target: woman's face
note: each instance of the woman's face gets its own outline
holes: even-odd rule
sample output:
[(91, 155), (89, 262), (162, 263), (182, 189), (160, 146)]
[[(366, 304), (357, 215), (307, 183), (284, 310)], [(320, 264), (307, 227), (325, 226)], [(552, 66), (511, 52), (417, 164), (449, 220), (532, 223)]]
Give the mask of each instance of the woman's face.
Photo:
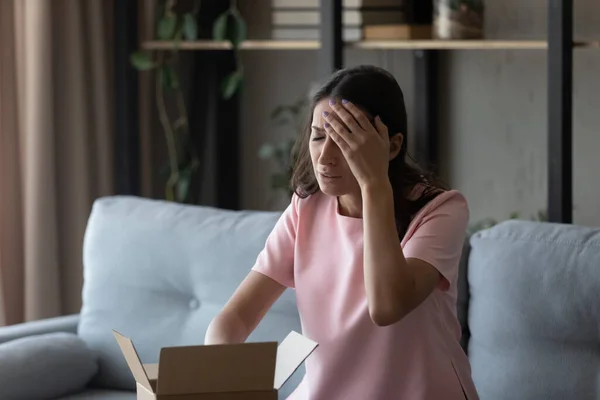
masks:
[(312, 118), (311, 131), (309, 138), (309, 146), (313, 169), (320, 188), (323, 193), (333, 196), (339, 196), (360, 193), (360, 189), (357, 181), (351, 171), (346, 160), (338, 146), (326, 133), (324, 127), (325, 119), (322, 112), (326, 112), (335, 115), (329, 104), (329, 99), (323, 99), (315, 106)]

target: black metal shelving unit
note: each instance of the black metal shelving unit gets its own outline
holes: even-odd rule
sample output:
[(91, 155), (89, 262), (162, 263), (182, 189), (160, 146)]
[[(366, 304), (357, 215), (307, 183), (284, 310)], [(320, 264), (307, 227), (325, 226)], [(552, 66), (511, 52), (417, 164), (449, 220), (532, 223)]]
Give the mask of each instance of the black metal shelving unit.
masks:
[[(374, 44), (366, 42), (354, 44), (360, 48), (412, 50), (415, 70), (415, 135), (418, 160), (435, 166), (438, 162), (438, 128), (437, 124), (438, 60), (440, 51), (459, 49), (541, 49), (547, 51), (548, 97), (547, 103), (548, 133), (548, 217), (551, 222), (572, 223), (573, 184), (572, 173), (573, 155), (572, 137), (573, 47), (573, 0), (548, 0), (547, 41), (514, 42), (474, 41), (403, 41)], [(137, 80), (135, 71), (129, 66), (128, 57), (140, 45), (134, 39), (136, 31), (137, 0), (113, 0), (115, 4), (115, 40), (117, 44), (115, 56), (116, 87), (117, 180), (119, 193), (136, 194), (139, 189), (137, 142)], [(319, 54), (319, 75), (324, 77), (343, 67), (344, 50), (349, 44), (344, 42), (342, 36), (342, 0), (320, 0), (321, 11), (320, 42), (297, 42), (253, 41), (246, 42), (241, 48), (251, 50), (317, 50)], [(232, 187), (239, 184), (241, 171), (228, 172), (225, 179), (217, 179), (217, 192), (238, 194)], [(181, 50), (201, 51), (228, 50), (227, 44), (206, 41), (182, 45)], [(145, 44), (145, 48), (160, 51), (170, 48), (168, 43), (154, 42)], [(239, 133), (229, 132), (229, 145), (239, 146)], [(225, 208), (237, 208), (240, 201), (228, 199)]]
[[(548, 82), (548, 193), (547, 197), (548, 217), (551, 222), (572, 223), (572, 208), (573, 203), (572, 172), (573, 157), (572, 150), (572, 107), (573, 23), (573, 0), (549, 0), (547, 28), (548, 58), (547, 66)], [(415, 122), (417, 155), (423, 163), (436, 165), (438, 161), (438, 128), (437, 124), (438, 106), (437, 102), (438, 82), (438, 50), (424, 49), (413, 50), (415, 73)], [(322, 14), (322, 35), (321, 48), (323, 67), (325, 71), (332, 71), (342, 66), (344, 44), (341, 37), (341, 19), (342, 11), (341, 0), (321, 0)]]
[(129, 61), (130, 56), (138, 47), (137, 23), (138, 19), (138, 0), (114, 0), (114, 64), (115, 86), (114, 91), (115, 139), (115, 180), (117, 193), (125, 195), (138, 195), (140, 188), (139, 165), (139, 127), (138, 104), (138, 83), (137, 72), (131, 65)]
[(573, 191), (572, 167), (573, 163), (572, 111), (573, 75), (573, 0), (549, 0), (548, 19), (548, 61), (547, 65), (548, 83), (548, 194), (548, 215), (550, 221), (555, 222), (572, 223)]

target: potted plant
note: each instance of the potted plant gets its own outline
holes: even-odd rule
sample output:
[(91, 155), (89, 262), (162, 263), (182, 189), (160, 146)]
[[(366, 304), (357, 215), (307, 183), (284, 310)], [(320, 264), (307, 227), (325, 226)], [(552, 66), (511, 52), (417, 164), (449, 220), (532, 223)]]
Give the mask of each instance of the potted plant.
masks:
[(259, 158), (266, 160), (270, 160), (275, 162), (276, 170), (270, 175), (270, 186), (276, 192), (284, 192), (287, 196), (291, 198), (293, 190), (290, 185), (293, 164), (294, 160), (293, 147), (304, 126), (309, 103), (307, 97), (303, 96), (291, 104), (280, 105), (273, 110), (271, 114), (272, 121), (279, 127), (286, 128), (286, 135), (278, 140), (267, 142), (263, 144), (259, 150)]
[(453, 39), (457, 40), (466, 39), (482, 39), (484, 35), (483, 31), (484, 25), (484, 0), (435, 0), (433, 25), (434, 37), (441, 39)]
[[(486, 218), (469, 225), (467, 231), (467, 235), (470, 236), (474, 234), (479, 231), (490, 228), (498, 224), (500, 222), (493, 218)], [(547, 222), (548, 220), (547, 212), (544, 210), (539, 210), (535, 215), (531, 215), (529, 219), (530, 221), (541, 222)], [(519, 212), (512, 212), (507, 219), (512, 220), (519, 220), (523, 219)]]
[[(174, 45), (169, 51), (160, 51), (152, 52), (139, 50), (131, 55), (130, 60), (133, 66), (139, 71), (155, 70), (155, 100), (159, 119), (164, 134), (168, 161), (163, 170), (166, 176), (165, 189), (165, 199), (185, 203), (193, 202), (196, 197), (190, 193), (191, 184), (198, 176), (200, 165), (199, 157), (190, 137), (187, 109), (183, 94), (179, 72), (180, 68), (179, 46), (182, 41), (194, 41), (198, 39), (198, 15), (201, 11), (201, 2), (196, 0), (191, 11), (177, 6), (177, 0), (160, 0), (157, 4), (157, 15), (155, 27), (155, 35), (158, 40), (170, 42)], [(236, 57), (236, 69), (224, 79), (221, 85), (223, 99), (229, 99), (242, 88), (243, 78), (243, 68), (238, 54), (240, 45), (246, 38), (246, 24), (238, 9), (236, 0), (232, 0), (228, 9), (216, 18), (212, 27), (213, 40), (230, 42)], [(170, 101), (175, 107), (167, 107)]]

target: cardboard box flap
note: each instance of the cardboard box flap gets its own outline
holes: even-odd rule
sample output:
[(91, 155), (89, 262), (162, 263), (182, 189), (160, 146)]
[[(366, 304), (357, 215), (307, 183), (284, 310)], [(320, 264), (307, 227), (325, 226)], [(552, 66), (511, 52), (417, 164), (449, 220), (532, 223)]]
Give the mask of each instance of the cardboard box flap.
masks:
[(152, 381), (156, 381), (158, 378), (158, 363), (152, 363), (150, 364), (143, 364), (144, 369), (146, 373), (146, 375), (152, 384)]
[(113, 334), (118, 344), (133, 375), (135, 380), (150, 392), (153, 392), (152, 386), (135, 348), (132, 341), (113, 329)]
[(277, 342), (268, 343), (248, 343), (227, 345), (186, 346), (163, 348), (160, 353), (157, 389), (156, 394), (161, 395), (179, 395), (197, 393), (213, 393), (247, 391), (272, 391), (275, 374), (275, 369), (277, 353)]
[(279, 390), (292, 375), (302, 363), (315, 349), (318, 345), (317, 343), (294, 331), (292, 331), (282, 342), (279, 346), (277, 351), (277, 355), (275, 375), (274, 388)]

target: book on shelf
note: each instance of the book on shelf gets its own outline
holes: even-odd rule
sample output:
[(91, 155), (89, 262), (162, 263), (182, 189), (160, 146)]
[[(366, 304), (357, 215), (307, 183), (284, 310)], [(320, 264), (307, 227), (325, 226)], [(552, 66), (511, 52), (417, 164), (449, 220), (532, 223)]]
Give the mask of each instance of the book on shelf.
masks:
[[(404, 11), (400, 9), (390, 10), (353, 10), (347, 9), (342, 11), (342, 25), (354, 26), (401, 23), (406, 22), (406, 16)], [(319, 10), (303, 11), (273, 10), (271, 16), (271, 21), (273, 25), (277, 27), (286, 26), (316, 26), (321, 24), (321, 16)]]
[[(364, 40), (426, 40), (432, 38), (432, 25), (418, 25), (396, 24), (394, 25), (377, 25), (358, 27), (344, 27), (342, 30), (342, 40), (349, 42)], [(320, 32), (319, 28), (272, 28), (272, 40), (320, 40)]]
[[(397, 7), (403, 7), (407, 0), (342, 0), (342, 6), (346, 8), (366, 8), (377, 7), (379, 8), (388, 7), (392, 8)], [(321, 0), (271, 0), (272, 7), (279, 9), (319, 9)], [(418, 0), (423, 1), (425, 0)]]
[[(342, 14), (342, 37), (344, 41), (358, 41), (364, 39), (364, 28), (369, 26), (386, 25), (384, 26), (407, 24), (407, 0), (344, 0)], [(271, 35), (274, 40), (320, 40), (321, 13), (319, 6), (319, 0), (271, 0), (272, 9), (271, 16)]]
[[(432, 38), (432, 25), (419, 25), (397, 24), (395, 25), (368, 25), (361, 27), (348, 27), (342, 28), (342, 39), (346, 42), (354, 42), (362, 40), (426, 40)], [(271, 37), (275, 40), (319, 40), (321, 36), (319, 28), (274, 28), (271, 32)]]
[[(271, 35), (273, 40), (320, 40), (320, 29), (311, 27), (292, 27), (278, 28), (276, 27), (272, 29)], [(342, 39), (349, 42), (362, 40), (363, 36), (363, 31), (361, 27), (346, 27), (342, 29)]]

